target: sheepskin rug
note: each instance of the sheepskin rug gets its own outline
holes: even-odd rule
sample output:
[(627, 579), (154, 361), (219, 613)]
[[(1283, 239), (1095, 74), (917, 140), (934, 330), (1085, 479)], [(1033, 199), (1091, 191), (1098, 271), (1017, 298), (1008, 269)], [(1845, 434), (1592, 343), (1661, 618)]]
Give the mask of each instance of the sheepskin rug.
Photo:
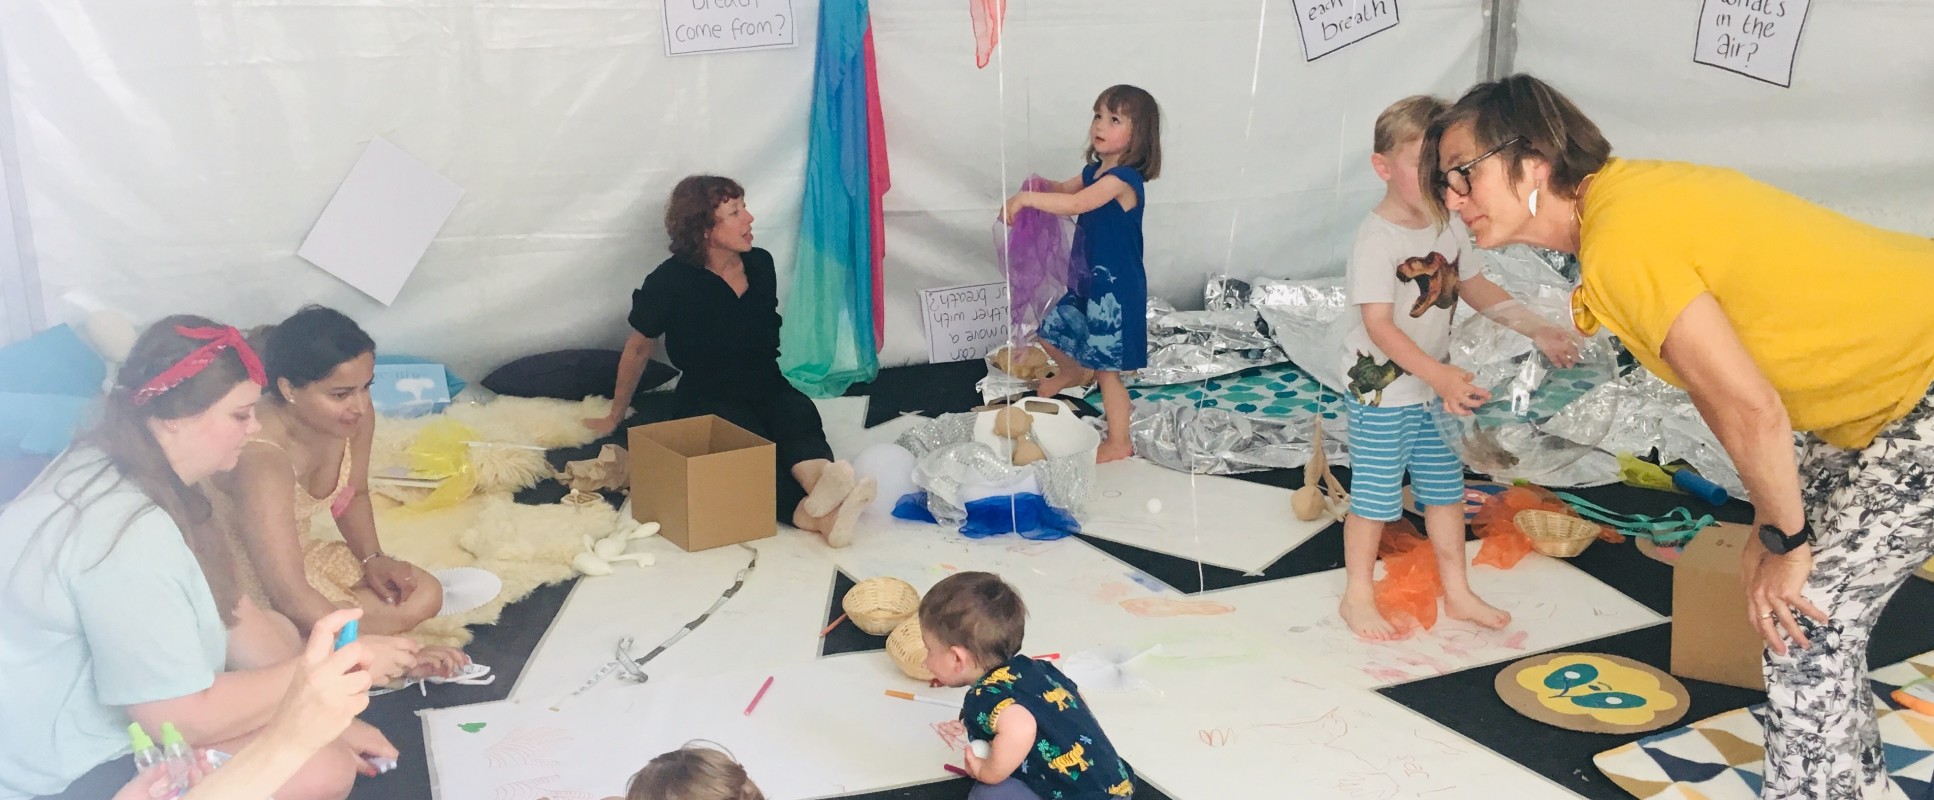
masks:
[[(451, 507), (425, 510), (416, 506), (429, 492), (372, 484), (378, 534), (385, 551), (431, 572), (452, 567), (478, 567), (496, 574), (504, 584), (494, 601), (465, 614), (430, 619), (409, 634), (425, 645), (465, 646), (473, 636), (467, 626), (496, 623), (504, 606), (528, 596), (536, 588), (572, 578), (571, 558), (583, 550), (584, 536), (602, 537), (620, 528), (620, 514), (606, 503), (533, 505), (515, 503), (513, 493), (553, 478), (554, 472), (541, 449), (581, 446), (596, 438), (581, 420), (605, 416), (610, 406), (609, 399), (592, 397), (579, 402), (504, 397), (481, 403), (456, 403), (441, 415), (408, 419), (381, 418), (376, 425), (370, 471), (407, 464), (407, 451), (425, 427), (441, 418), (455, 419), (474, 431), (478, 444), (470, 447), (471, 465), (479, 480), (476, 493)], [(311, 535), (323, 540), (340, 540), (342, 536), (326, 513), (315, 518)]]

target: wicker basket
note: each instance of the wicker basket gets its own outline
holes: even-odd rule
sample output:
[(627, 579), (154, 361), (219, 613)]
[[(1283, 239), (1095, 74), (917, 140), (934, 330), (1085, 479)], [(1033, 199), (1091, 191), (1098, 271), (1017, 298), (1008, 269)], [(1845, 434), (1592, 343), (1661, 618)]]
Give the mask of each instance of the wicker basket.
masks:
[(920, 600), (918, 592), (909, 584), (896, 578), (880, 577), (858, 582), (842, 599), (842, 608), (849, 619), (866, 633), (877, 636), (890, 634), (899, 625), (916, 614)]
[(887, 653), (902, 672), (909, 677), (919, 681), (932, 681), (935, 676), (923, 666), (927, 652), (922, 637), (922, 630), (917, 616), (908, 619), (893, 630), (888, 636), (885, 647)]
[(1522, 511), (1515, 515), (1512, 520), (1530, 539), (1534, 550), (1547, 556), (1567, 558), (1576, 556), (1586, 549), (1598, 536), (1600, 526), (1579, 518), (1555, 512), (1535, 509)]

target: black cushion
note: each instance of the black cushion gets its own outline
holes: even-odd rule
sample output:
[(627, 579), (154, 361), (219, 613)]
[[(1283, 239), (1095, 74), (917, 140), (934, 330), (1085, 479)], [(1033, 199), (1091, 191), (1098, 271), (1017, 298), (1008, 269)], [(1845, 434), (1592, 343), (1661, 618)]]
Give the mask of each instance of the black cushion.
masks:
[[(496, 394), (505, 396), (553, 398), (576, 401), (589, 396), (610, 397), (615, 384), (621, 352), (616, 350), (579, 349), (550, 352), (525, 357), (503, 365), (481, 381), (482, 385)], [(650, 360), (636, 390), (639, 395), (652, 391), (678, 375), (677, 370), (662, 362)]]

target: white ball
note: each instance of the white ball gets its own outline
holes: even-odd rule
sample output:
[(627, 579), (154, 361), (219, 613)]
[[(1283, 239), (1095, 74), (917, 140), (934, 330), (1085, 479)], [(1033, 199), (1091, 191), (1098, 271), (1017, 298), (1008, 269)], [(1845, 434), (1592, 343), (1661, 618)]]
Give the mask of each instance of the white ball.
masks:
[(901, 497), (918, 490), (911, 477), (916, 460), (910, 451), (894, 443), (883, 443), (867, 448), (850, 461), (857, 477), (872, 477), (877, 483), (876, 498), (869, 507), (869, 512), (889, 516)]
[(1155, 498), (1151, 498), (1147, 502), (1146, 506), (1148, 513), (1152, 515), (1160, 513), (1163, 507), (1161, 501)]
[(984, 740), (970, 740), (970, 749), (976, 757), (983, 760), (989, 758), (991, 754), (991, 747), (988, 741)]

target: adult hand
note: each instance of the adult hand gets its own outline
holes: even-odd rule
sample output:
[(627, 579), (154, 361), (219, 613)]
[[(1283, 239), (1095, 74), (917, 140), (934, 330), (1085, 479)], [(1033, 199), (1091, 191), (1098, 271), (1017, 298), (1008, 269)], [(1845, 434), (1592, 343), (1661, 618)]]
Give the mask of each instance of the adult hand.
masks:
[(403, 637), (371, 635), (359, 638), (358, 642), (364, 644), (369, 654), (365, 662), (375, 684), (387, 684), (405, 677), (417, 664), (417, 655), (420, 645), (414, 641)]
[[(165, 764), (158, 764), (140, 773), (113, 796), (111, 800), (162, 800), (173, 797), (175, 788), (172, 778)], [(189, 782), (191, 787), (200, 783), (206, 774), (205, 759), (198, 757), (191, 759)]]
[(384, 554), (378, 554), (363, 564), (364, 585), (386, 604), (395, 605), (407, 600), (415, 590), (414, 579), (415, 570), (410, 564)]
[(369, 761), (379, 760), (393, 763), (399, 756), (399, 752), (379, 730), (360, 720), (352, 720), (339, 738), (355, 754), (363, 759), (365, 763), (359, 768), (359, 772), (366, 777), (374, 777), (383, 771)]
[(287, 747), (313, 753), (341, 736), (350, 724), (368, 705), (373, 676), (369, 669), (372, 653), (370, 645), (361, 639), (334, 650), (333, 642), (340, 629), (349, 621), (362, 615), (362, 609), (344, 609), (323, 618), (313, 628), (294, 678), (264, 735)]
[(1474, 375), (1450, 365), (1442, 365), (1431, 375), (1426, 377), (1427, 382), (1443, 400), (1446, 410), (1454, 415), (1467, 416), (1490, 400), (1490, 393), (1472, 383)]
[(1802, 595), (1814, 562), (1809, 545), (1804, 544), (1784, 555), (1772, 554), (1754, 537), (1742, 550), (1743, 572), (1747, 589), (1748, 611), (1752, 624), (1775, 654), (1784, 656), (1788, 652), (1786, 640), (1790, 639), (1802, 649), (1810, 648), (1810, 642), (1797, 621), (1796, 613), (1804, 614), (1820, 623), (1826, 623), (1830, 617)]
[(1539, 328), (1532, 336), (1533, 343), (1556, 365), (1562, 368), (1571, 366), (1578, 362), (1580, 354), (1580, 339), (1571, 332), (1557, 326), (1547, 325)]
[(614, 414), (600, 418), (586, 418), (582, 420), (582, 424), (600, 437), (607, 435), (614, 431), (620, 422), (620, 418)]

